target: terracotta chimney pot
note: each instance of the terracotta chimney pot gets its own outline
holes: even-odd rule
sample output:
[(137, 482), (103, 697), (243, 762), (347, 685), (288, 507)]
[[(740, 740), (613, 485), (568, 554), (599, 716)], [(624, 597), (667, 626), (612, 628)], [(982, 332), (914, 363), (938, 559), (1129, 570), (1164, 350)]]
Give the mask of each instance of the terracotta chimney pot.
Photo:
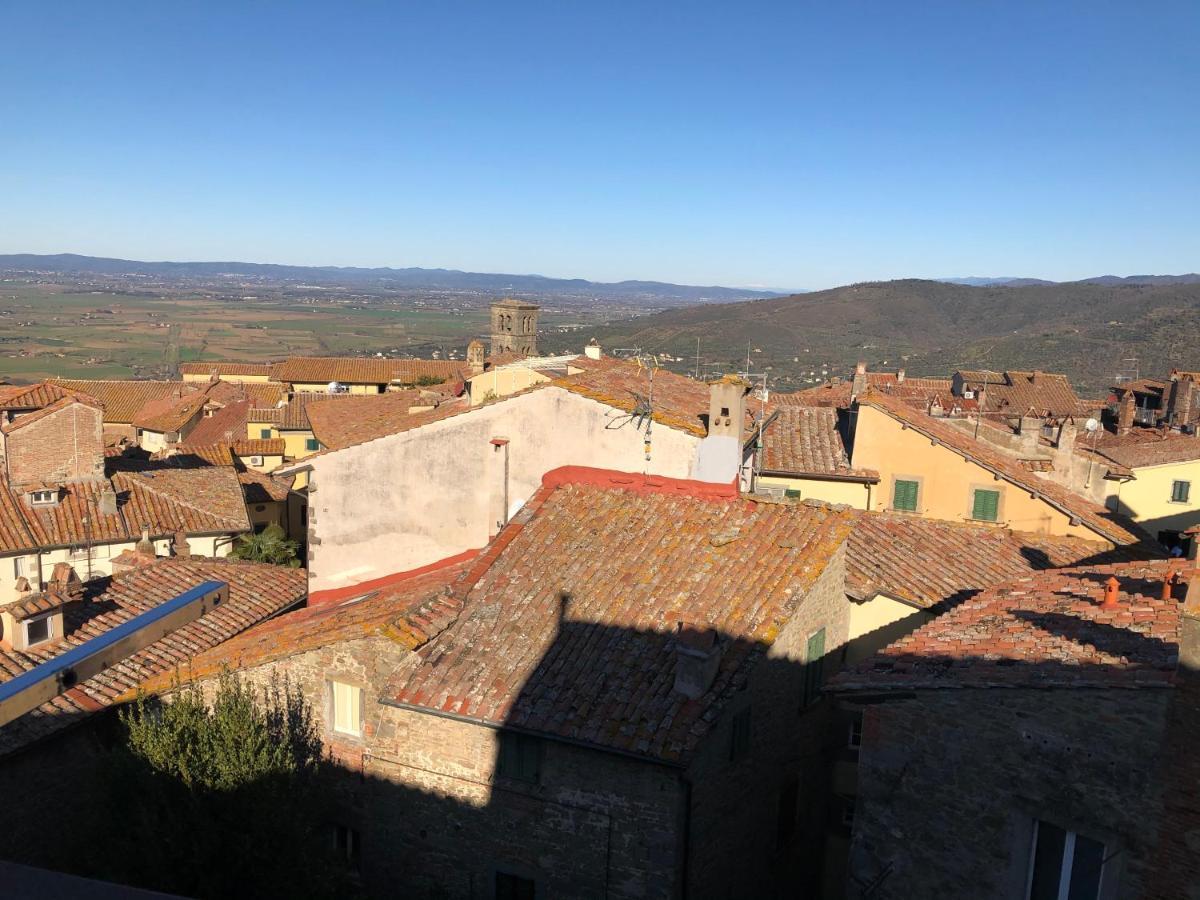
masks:
[(1118, 596), (1120, 584), (1118, 580), (1115, 576), (1111, 576), (1105, 583), (1105, 594), (1102, 606), (1107, 609), (1112, 609), (1119, 608)]

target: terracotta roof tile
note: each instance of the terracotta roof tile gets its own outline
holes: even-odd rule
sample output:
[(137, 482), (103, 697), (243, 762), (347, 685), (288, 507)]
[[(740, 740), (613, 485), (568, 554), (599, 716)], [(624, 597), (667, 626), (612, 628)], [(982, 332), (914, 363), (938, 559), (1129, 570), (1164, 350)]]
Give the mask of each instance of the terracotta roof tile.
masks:
[(178, 366), (181, 374), (203, 375), (258, 376), (269, 376), (272, 371), (273, 365), (269, 363), (253, 363), (218, 361), (183, 362)]
[(317, 358), (293, 357), (272, 367), (271, 376), (275, 381), (294, 383), (388, 384), (394, 382), (413, 385), (423, 375), (448, 381), (462, 377), (466, 368), (465, 362), (453, 361), (408, 359), (355, 358)]
[[(428, 621), (437, 609), (447, 604), (453, 614), (442, 623), (447, 625), (462, 606), (451, 599), (445, 589), (466, 571), (468, 563), (460, 563), (411, 577), (382, 588), (365, 590), (361, 593), (339, 601), (294, 611), (257, 627), (196, 657), (185, 671), (189, 678), (200, 679), (219, 673), (223, 667), (236, 668), (254, 666), (337, 643), (374, 636), (386, 636), (414, 650), (417, 643), (408, 638), (417, 621)], [(170, 679), (164, 676), (146, 685), (147, 691), (170, 687)]]
[(973, 440), (971, 435), (921, 412), (902, 400), (869, 390), (859, 401), (880, 410), (905, 425), (978, 464), (1011, 483), (1037, 495), (1100, 536), (1117, 544), (1132, 544), (1145, 541), (1148, 537), (1139, 531), (1133, 523), (1049, 480), (1040, 478), (1023, 467), (1014, 459), (986, 442)]
[[(1181, 620), (1179, 599), (1160, 599), (1163, 578), (1182, 567), (1179, 561), (1156, 561), (1050, 570), (1015, 579), (971, 598), (870, 658), (843, 671), (830, 682), (833, 690), (866, 690), (985, 687), (1163, 687), (1171, 685), (1178, 661)], [(1104, 606), (1105, 582), (1115, 576), (1120, 586), (1117, 606)]]
[[(314, 435), (325, 448), (338, 449), (404, 431), (441, 418), (454, 411), (460, 411), (470, 404), (464, 399), (438, 405), (434, 400), (421, 399), (420, 392), (413, 390), (362, 396), (349, 396), (336, 404), (314, 404), (307, 409), (309, 422)], [(420, 408), (435, 405), (433, 410)], [(410, 412), (414, 407), (421, 411)]]
[(1008, 371), (1000, 372), (961, 370), (957, 373), (967, 386), (977, 389), (983, 385), (986, 394), (985, 409), (991, 413), (1004, 413), (1016, 416), (1031, 414), (1042, 416), (1073, 416), (1085, 414), (1099, 405), (1095, 402), (1080, 400), (1066, 375), (1036, 371)]
[[(1106, 432), (1100, 435), (1095, 446), (1096, 454), (1129, 469), (1200, 460), (1200, 437), (1155, 429), (1135, 428), (1130, 433), (1120, 436)], [(1088, 453), (1092, 442), (1090, 438), (1086, 441), (1080, 441), (1078, 447), (1081, 452)]]
[[(688, 495), (688, 483), (616, 473), (601, 473), (608, 485), (566, 482), (555, 488), (551, 478), (452, 589), (463, 598), (463, 611), (449, 628), (416, 651), (416, 665), (400, 667), (388, 688), (396, 703), (556, 735), (626, 752), (677, 762), (689, 754), (803, 601), (806, 592), (847, 538), (850, 516), (823, 505), (758, 503), (744, 498)], [(681, 620), (717, 630), (725, 643), (716, 680), (699, 700), (689, 700), (674, 689), (676, 631)]]
[(1138, 544), (1131, 548), (1112, 549), (1109, 544), (1072, 537), (1022, 533), (992, 527), (949, 522), (896, 513), (856, 512), (847, 557), (847, 592), (864, 600), (880, 592), (924, 608), (942, 603), (954, 603), (983, 589), (1034, 571), (1072, 565), (1128, 561), (1140, 558), (1151, 550)]
[(165, 559), (124, 574), (87, 583), (87, 602), (69, 604), (64, 611), (68, 636), (25, 652), (0, 651), (0, 681), (5, 681), (63, 653), (210, 579), (229, 583), (229, 602), (181, 627), (50, 702), (0, 728), (0, 753), (7, 753), (78, 721), (80, 712), (91, 712), (123, 699), (130, 699), (140, 685), (155, 674), (169, 675), (176, 667), (184, 667), (191, 657), (304, 600), (307, 580), (302, 570), (238, 561), (191, 558)]
[[(148, 402), (172, 398), (177, 391), (181, 394), (206, 388), (204, 383), (176, 381), (118, 381), (55, 379), (53, 383), (94, 397), (100, 401), (105, 411), (105, 423), (130, 424)], [(225, 387), (211, 389), (217, 399), (232, 399), (241, 391), (257, 406), (274, 406), (284, 395), (284, 388), (277, 384), (251, 383), (222, 383)]]
[(7, 412), (40, 410), (66, 398), (71, 398), (90, 404), (99, 404), (96, 399), (81, 391), (73, 390), (54, 382), (41, 382), (33, 385), (11, 386), (0, 387), (0, 412)]
[(840, 430), (838, 409), (833, 408), (784, 406), (770, 417), (763, 433), (762, 460), (762, 473), (798, 475), (809, 474), (849, 477), (878, 478), (877, 474), (852, 470)]
[[(649, 397), (651, 370), (632, 360), (607, 357), (597, 360), (582, 357), (575, 362), (583, 372), (554, 380), (551, 384), (632, 413), (640, 400)], [(710, 390), (707, 384), (660, 368), (653, 370), (653, 399), (654, 421), (702, 436), (707, 433), (703, 417), (708, 414)]]

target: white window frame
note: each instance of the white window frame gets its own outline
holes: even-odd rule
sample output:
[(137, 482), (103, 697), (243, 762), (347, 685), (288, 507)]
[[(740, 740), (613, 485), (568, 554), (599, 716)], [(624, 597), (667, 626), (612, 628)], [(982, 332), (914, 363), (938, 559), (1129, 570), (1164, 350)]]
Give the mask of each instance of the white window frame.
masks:
[(14, 579), (24, 577), (29, 578), (29, 568), (28, 563), (29, 557), (21, 555), (13, 558), (13, 563)]
[(30, 497), (31, 505), (36, 506), (44, 506), (56, 504), (57, 499), (57, 491), (53, 490), (39, 490), (30, 492)]
[[(54, 631), (52, 619), (53, 613), (41, 616), (29, 618), (24, 621), (25, 636), (25, 642), (27, 647), (34, 647), (51, 641), (54, 637)], [(46, 628), (46, 637), (35, 642), (30, 635), (30, 626), (36, 623), (45, 621), (47, 623)]]
[[(1065, 832), (1065, 837), (1059, 874), (1058, 891), (1058, 900), (1068, 900), (1070, 889), (1075, 845), (1078, 832), (1063, 826), (1058, 826)], [(1028, 870), (1025, 897), (1029, 897), (1032, 887), (1037, 850), (1038, 837), (1042, 820), (1035, 818), (1029, 854)], [(1097, 892), (1097, 898), (1103, 898), (1105, 894), (1105, 878), (1108, 847), (1102, 840), (1088, 836), (1090, 840), (1100, 843), (1104, 851), (1101, 861), (1100, 876)]]
[[(358, 738), (362, 736), (362, 700), (363, 691), (361, 686), (352, 683), (330, 678), (328, 682), (329, 686), (329, 726), (332, 733)], [(343, 704), (349, 704), (349, 709), (344, 710), (346, 714), (345, 719), (340, 715), (343, 711)]]

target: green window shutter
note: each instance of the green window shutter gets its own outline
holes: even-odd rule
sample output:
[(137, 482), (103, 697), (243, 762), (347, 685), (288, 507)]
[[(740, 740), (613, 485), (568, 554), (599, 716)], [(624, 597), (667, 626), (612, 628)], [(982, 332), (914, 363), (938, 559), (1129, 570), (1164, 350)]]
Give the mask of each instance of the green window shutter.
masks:
[(807, 706), (819, 699), (820, 689), (823, 682), (823, 660), (825, 653), (825, 641), (826, 633), (824, 627), (809, 637), (806, 648), (805, 657), (804, 686), (803, 706)]
[(260, 431), (260, 439), (271, 439), (271, 428), (261, 428)]
[(307, 451), (315, 451), (319, 450), (319, 440), (312, 438), (306, 440), (305, 445)]
[(898, 510), (911, 511), (916, 511), (917, 507), (918, 487), (918, 482), (910, 480), (895, 480), (894, 487), (893, 508)]
[(998, 518), (999, 496), (999, 491), (976, 489), (973, 496), (972, 519), (995, 522)]
[(1190, 481), (1173, 481), (1172, 490), (1172, 502), (1188, 502), (1190, 494)]
[(798, 489), (789, 488), (785, 490), (785, 497), (790, 498), (801, 499), (801, 491), (802, 490)]

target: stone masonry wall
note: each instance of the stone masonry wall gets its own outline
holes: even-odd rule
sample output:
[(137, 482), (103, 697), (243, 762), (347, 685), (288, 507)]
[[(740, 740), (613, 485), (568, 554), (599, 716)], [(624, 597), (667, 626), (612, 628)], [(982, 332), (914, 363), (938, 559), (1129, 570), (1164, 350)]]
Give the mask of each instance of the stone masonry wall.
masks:
[(915, 699), (889, 701), (866, 706), (859, 762), (859, 787), (849, 869), (860, 884), (883, 878), (875, 898), (948, 897), (1001, 898), (1023, 896), (1030, 865), (1034, 820), (1042, 819), (1106, 842), (1107, 855), (1102, 898), (1141, 896), (1147, 874), (1147, 855), (1158, 816), (1159, 793), (1155, 778), (1169, 690), (1148, 688), (1133, 690), (1055, 689), (921, 690)]
[[(687, 773), (692, 786), (690, 857), (688, 867), (689, 897), (793, 896), (817, 881), (824, 817), (828, 700), (804, 705), (805, 655), (809, 637), (823, 626), (826, 630), (824, 672), (831, 675), (849, 634), (849, 604), (844, 591), (846, 549), (843, 543), (806, 594), (794, 618), (785, 626), (750, 678), (747, 689), (726, 710)], [(750, 753), (739, 760), (730, 760), (735, 715), (750, 708)], [(781, 809), (788, 781), (795, 781), (798, 790), (795, 813)], [(780, 819), (794, 814), (792, 830), (780, 840)]]

